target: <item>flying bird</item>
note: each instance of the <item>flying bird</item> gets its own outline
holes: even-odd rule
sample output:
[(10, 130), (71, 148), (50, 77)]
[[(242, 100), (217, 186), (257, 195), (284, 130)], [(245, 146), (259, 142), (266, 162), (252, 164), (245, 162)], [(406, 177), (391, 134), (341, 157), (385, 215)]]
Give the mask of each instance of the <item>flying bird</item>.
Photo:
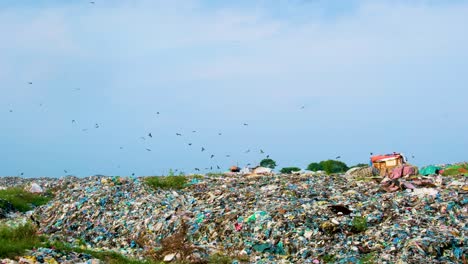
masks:
[(250, 151), (250, 150), (249, 148), (246, 152), (245, 150), (245, 153), (249, 153)]
[(99, 128), (99, 124), (96, 123), (95, 126), (96, 129)]
[(248, 126), (248, 124), (246, 123), (242, 124), (245, 126)]
[(217, 164), (217, 169), (222, 169), (218, 166)]
[(230, 157), (230, 155), (226, 155), (226, 157)]
[(200, 169), (199, 168), (195, 168), (195, 171), (200, 171)]
[(213, 167), (211, 165), (210, 170), (213, 170)]
[(222, 135), (222, 133), (218, 133), (218, 135)]
[(261, 148), (260, 150), (260, 153), (263, 154), (264, 154), (264, 152)]
[(28, 84), (32, 85), (33, 83), (32, 82), (28, 82)]
[(413, 154), (412, 156), (413, 160), (415, 157)]
[(153, 137), (151, 132), (150, 134), (149, 132), (148, 136), (151, 138)]
[(9, 110), (10, 113), (14, 112), (12, 111), (14, 110)]
[(201, 149), (202, 152), (206, 150), (205, 149), (203, 146)]
[(188, 143), (189, 146), (192, 146), (192, 143)]
[(192, 133), (196, 133), (198, 131), (193, 130)]
[(135, 176), (135, 173), (132, 173), (132, 176)]
[(176, 133), (176, 136), (182, 136), (182, 134), (178, 133)]
[(23, 176), (25, 174), (23, 172), (19, 175)]
[(147, 148), (145, 149), (148, 151), (153, 151), (151, 149)]
[(268, 159), (270, 156), (271, 155), (267, 155), (266, 158)]
[(72, 120), (72, 123), (76, 123), (76, 121), (74, 120)]
[(120, 149), (123, 149), (123, 147), (120, 147)]
[(252, 163), (249, 163), (245, 166), (250, 166), (251, 164)]
[(95, 3), (94, 1), (92, 1), (88, 3), (92, 4), (96, 4)]
[(342, 156), (338, 156), (334, 159), (340, 159), (341, 157)]
[(66, 170), (64, 170), (64, 173), (68, 173), (68, 171)]
[(213, 158), (215, 155), (212, 154), (210, 158)]
[(373, 154), (373, 152), (370, 152), (371, 157)]

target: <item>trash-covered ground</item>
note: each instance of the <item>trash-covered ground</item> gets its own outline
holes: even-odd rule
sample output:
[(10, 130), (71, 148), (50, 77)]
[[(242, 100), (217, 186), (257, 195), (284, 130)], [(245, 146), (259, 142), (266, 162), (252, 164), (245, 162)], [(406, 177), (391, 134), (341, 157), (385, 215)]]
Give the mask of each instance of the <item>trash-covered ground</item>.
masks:
[[(403, 179), (397, 189), (387, 190), (375, 176), (364, 179), (343, 175), (327, 176), (301, 174), (295, 175), (253, 176), (248, 177), (232, 174), (224, 177), (199, 176), (190, 178), (188, 186), (181, 190), (155, 190), (146, 185), (143, 178), (103, 177), (44, 179), (37, 181), (44, 188), (54, 188), (56, 196), (49, 204), (36, 208), (32, 215), (40, 227), (40, 231), (54, 241), (61, 241), (95, 250), (112, 250), (131, 257), (144, 257), (157, 255), (168, 262), (183, 259), (194, 261), (200, 260), (218, 252), (231, 256), (239, 261), (249, 259), (250, 263), (461, 263), (467, 262), (468, 201), (466, 177), (415, 176)], [(0, 185), (14, 186), (12, 178), (1, 178)], [(41, 249), (41, 258), (47, 258), (47, 249)], [(168, 238), (178, 238), (180, 242), (171, 244)], [(58, 261), (66, 256), (52, 257)], [(84, 262), (88, 256), (81, 256)]]

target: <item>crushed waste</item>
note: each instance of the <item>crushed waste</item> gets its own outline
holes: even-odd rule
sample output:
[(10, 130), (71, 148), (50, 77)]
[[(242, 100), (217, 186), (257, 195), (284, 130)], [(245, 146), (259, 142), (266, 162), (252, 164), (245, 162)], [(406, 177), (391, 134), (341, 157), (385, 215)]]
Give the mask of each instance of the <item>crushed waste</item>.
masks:
[[(161, 249), (165, 238), (179, 236), (182, 225), (187, 225), (186, 238), (193, 250), (189, 260), (202, 259), (219, 252), (247, 260), (252, 263), (356, 263), (365, 258), (371, 258), (377, 263), (463, 263), (468, 256), (467, 237), (468, 232), (467, 219), (468, 189), (466, 176), (449, 177), (431, 174), (424, 176), (414, 173), (412, 169), (399, 168), (402, 172), (381, 178), (374, 170), (357, 169), (346, 174), (325, 176), (321, 174), (269, 175), (244, 176), (239, 173), (231, 173), (226, 177), (190, 176), (187, 187), (181, 190), (152, 189), (144, 183), (144, 178), (126, 177), (100, 177), (49, 179), (0, 179), (0, 186), (12, 186), (34, 182), (45, 190), (52, 188), (56, 191), (54, 199), (46, 205), (36, 208), (31, 214), (39, 223), (39, 230), (53, 241), (61, 241), (95, 250), (111, 250), (133, 258), (141, 258)], [(92, 257), (84, 255), (63, 256), (51, 249), (39, 249), (24, 257), (36, 260), (24, 263), (53, 263), (38, 260), (54, 260), (60, 263), (91, 263)], [(171, 252), (165, 249), (163, 258), (168, 262), (179, 260), (183, 254), (175, 249)]]

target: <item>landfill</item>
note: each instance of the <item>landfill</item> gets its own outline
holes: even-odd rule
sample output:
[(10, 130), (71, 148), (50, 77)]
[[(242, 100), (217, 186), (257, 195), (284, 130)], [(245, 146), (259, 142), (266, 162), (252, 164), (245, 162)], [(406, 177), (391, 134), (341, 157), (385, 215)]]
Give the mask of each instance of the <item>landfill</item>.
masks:
[[(163, 252), (161, 258), (168, 262), (180, 260), (199, 260), (217, 253), (233, 256), (234, 263), (241, 263), (242, 259), (248, 263), (363, 263), (362, 259), (372, 259), (373, 263), (466, 263), (468, 256), (467, 240), (468, 194), (466, 176), (450, 177), (435, 175), (422, 176), (409, 169), (402, 168), (398, 173), (382, 179), (372, 169), (362, 170), (358, 175), (351, 173), (340, 175), (306, 174), (276, 174), (245, 176), (240, 173), (231, 173), (226, 177), (190, 176), (187, 186), (181, 190), (153, 189), (145, 184), (143, 177), (100, 177), (49, 179), (34, 179), (22, 180), (10, 178), (1, 178), (0, 186), (11, 186), (35, 183), (45, 190), (55, 189), (55, 198), (46, 205), (36, 208), (31, 214), (39, 223), (39, 230), (51, 240), (61, 241), (95, 250), (114, 251), (133, 258), (143, 258), (155, 252)], [(24, 257), (32, 259), (29, 263), (44, 263), (37, 259), (52, 259), (59, 263), (91, 263), (92, 257), (85, 255), (64, 256), (50, 249), (39, 249)], [(187, 237), (183, 239), (190, 243), (190, 254), (186, 254), (187, 249), (164, 249), (165, 240), (182, 235)], [(16, 263), (4, 259), (2, 263)], [(186, 226), (187, 231), (180, 232)]]

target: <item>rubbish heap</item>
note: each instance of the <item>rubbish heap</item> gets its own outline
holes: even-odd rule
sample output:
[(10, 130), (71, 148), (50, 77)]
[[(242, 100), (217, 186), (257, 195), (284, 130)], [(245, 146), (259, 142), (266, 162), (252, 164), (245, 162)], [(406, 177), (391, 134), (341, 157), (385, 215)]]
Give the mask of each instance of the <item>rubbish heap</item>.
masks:
[[(85, 244), (88, 248), (96, 250), (113, 250), (129, 256), (140, 257), (163, 250), (167, 261), (177, 260), (180, 255), (175, 248), (173, 253), (162, 248), (161, 242), (166, 238), (180, 235), (181, 225), (188, 225), (187, 240), (193, 245), (195, 258), (203, 258), (218, 252), (235, 258), (246, 257), (253, 263), (356, 263), (363, 259), (371, 259), (377, 263), (461, 263), (467, 258), (468, 202), (465, 178), (457, 179), (446, 177), (438, 179), (438, 183), (412, 189), (399, 188), (391, 192), (384, 190), (378, 181), (361, 181), (343, 175), (331, 176), (313, 176), (302, 174), (247, 177), (233, 175), (229, 177), (207, 177), (192, 179), (187, 187), (181, 190), (153, 190), (144, 183), (142, 178), (105, 177), (73, 178), (61, 182), (55, 198), (52, 202), (35, 210), (34, 217), (40, 221), (40, 230), (54, 239), (75, 244)], [(431, 191), (415, 191), (424, 188)]]

